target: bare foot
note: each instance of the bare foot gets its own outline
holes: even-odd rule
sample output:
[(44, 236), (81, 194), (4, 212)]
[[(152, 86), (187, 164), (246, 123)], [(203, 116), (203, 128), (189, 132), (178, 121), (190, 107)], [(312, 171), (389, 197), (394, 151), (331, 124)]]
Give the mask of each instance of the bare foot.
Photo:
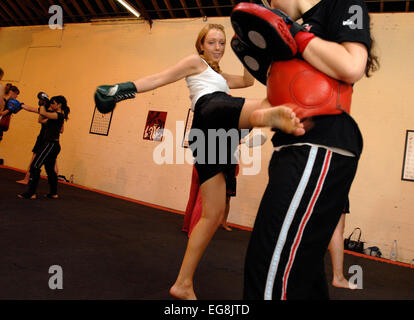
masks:
[(297, 118), (295, 114), (291, 108), (284, 106), (279, 106), (275, 107), (267, 108), (257, 110), (251, 115), (255, 118), (253, 122), (256, 122), (262, 126), (274, 128), (277, 128), (285, 132), (293, 135), (298, 136), (305, 134), (305, 131), (303, 123), (301, 123), (299, 118)]
[(226, 224), (222, 224), (222, 228), (228, 231), (232, 231), (232, 229)]
[(344, 278), (339, 279), (334, 277), (332, 284), (334, 287), (343, 288), (354, 290), (357, 289), (357, 285), (355, 284), (350, 283), (349, 281)]
[(17, 196), (18, 198), (23, 199), (29, 199), (33, 200), (37, 199), (37, 195), (36, 194), (30, 195), (29, 193), (25, 192), (26, 193), (18, 194)]
[(28, 184), (28, 180), (23, 180), (25, 179), (17, 181), (15, 182), (17, 183), (27, 185)]
[(170, 295), (177, 299), (184, 300), (197, 300), (197, 298), (194, 293), (192, 285), (186, 285), (188, 286), (182, 285), (180, 285), (176, 283), (170, 288), (169, 294), (170, 292)]

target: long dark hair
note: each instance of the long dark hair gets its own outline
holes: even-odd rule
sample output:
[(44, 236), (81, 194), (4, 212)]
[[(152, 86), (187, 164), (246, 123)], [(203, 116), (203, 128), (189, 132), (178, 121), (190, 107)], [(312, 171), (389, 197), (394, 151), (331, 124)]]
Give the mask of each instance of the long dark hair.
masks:
[(9, 91), (8, 92), (12, 91), (13, 92), (17, 94), (17, 95), (21, 93), (20, 92), (18, 88), (16, 86), (12, 85), (9, 87)]
[(368, 77), (372, 76), (372, 73), (378, 70), (380, 67), (379, 57), (372, 51), (374, 51), (373, 48), (375, 48), (375, 41), (371, 36), (371, 47), (368, 53), (367, 64), (366, 63), (365, 75)]
[(70, 112), (70, 108), (67, 105), (67, 101), (65, 97), (61, 95), (59, 96), (55, 96), (50, 99), (50, 103), (54, 102), (58, 104), (61, 104), (61, 108), (64, 114), (64, 117), (66, 121), (69, 119), (68, 116)]
[(370, 14), (369, 17), (370, 25), (369, 25), (371, 37), (371, 44), (370, 48), (368, 52), (367, 65), (366, 63), (365, 74), (368, 78), (369, 77), (371, 76), (373, 72), (377, 71), (380, 67), (379, 57), (375, 54), (376, 41), (375, 40), (372, 36), (371, 29), (372, 29), (371, 22), (372, 20)]

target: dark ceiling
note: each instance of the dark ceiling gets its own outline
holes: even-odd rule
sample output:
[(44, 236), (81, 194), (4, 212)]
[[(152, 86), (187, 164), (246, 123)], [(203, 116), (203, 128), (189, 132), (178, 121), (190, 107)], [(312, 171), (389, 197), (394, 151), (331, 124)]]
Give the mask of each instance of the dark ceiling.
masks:
[[(133, 18), (132, 14), (115, 0), (0, 0), (0, 27), (38, 25), (47, 25), (50, 18), (53, 14), (48, 12), (49, 8), (53, 5), (59, 5), (63, 10), (63, 23), (83, 23), (91, 21), (91, 19), (102, 19)], [(229, 16), (233, 7), (240, 2), (255, 2), (260, 3), (260, 1), (248, 0), (243, 1), (229, 0), (127, 0), (130, 4), (138, 10), (151, 25), (153, 20), (160, 19), (169, 19), (203, 17)], [(403, 1), (393, 0), (365, 0), (370, 12), (414, 12), (414, 0), (407, 0)]]

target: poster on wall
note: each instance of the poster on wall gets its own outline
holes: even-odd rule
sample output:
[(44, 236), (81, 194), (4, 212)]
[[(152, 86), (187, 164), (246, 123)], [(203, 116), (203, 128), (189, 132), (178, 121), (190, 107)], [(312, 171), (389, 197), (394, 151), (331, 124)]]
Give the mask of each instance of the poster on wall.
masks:
[(112, 117), (113, 111), (109, 113), (104, 114), (99, 112), (95, 106), (94, 114), (93, 115), (89, 133), (91, 134), (95, 134), (108, 136)]
[(188, 111), (187, 117), (186, 120), (185, 129), (182, 143), (182, 147), (187, 148), (189, 147), (189, 143), (188, 138), (192, 125), (194, 113), (192, 112), (191, 107)]
[(166, 118), (167, 116), (167, 112), (155, 111), (149, 111), (148, 114), (145, 128), (144, 130), (143, 139), (147, 140), (156, 141), (162, 141), (163, 137), (163, 131), (165, 127)]
[(407, 130), (406, 135), (406, 139), (404, 156), (403, 165), (402, 180), (413, 181), (414, 181), (414, 130)]

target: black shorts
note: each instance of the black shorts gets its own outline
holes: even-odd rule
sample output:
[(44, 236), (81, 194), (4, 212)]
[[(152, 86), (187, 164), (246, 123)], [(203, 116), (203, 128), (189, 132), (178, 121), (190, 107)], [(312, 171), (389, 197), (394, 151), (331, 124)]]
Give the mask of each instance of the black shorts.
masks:
[(226, 183), (226, 196), (229, 197), (235, 197), (236, 195), (236, 190), (237, 184), (236, 175), (237, 165), (230, 165), (232, 166), (228, 166), (229, 170), (223, 173), (225, 173)]
[(233, 156), (240, 142), (239, 118), (245, 101), (244, 98), (233, 97), (223, 92), (215, 92), (202, 96), (197, 102), (194, 109), (194, 116), (191, 130), (189, 135), (190, 149), (192, 150), (195, 161), (195, 166), (199, 176), (200, 185), (209, 179), (221, 172), (225, 173), (225, 177), (230, 175), (225, 172), (235, 170), (231, 168), (237, 164), (237, 159)]

